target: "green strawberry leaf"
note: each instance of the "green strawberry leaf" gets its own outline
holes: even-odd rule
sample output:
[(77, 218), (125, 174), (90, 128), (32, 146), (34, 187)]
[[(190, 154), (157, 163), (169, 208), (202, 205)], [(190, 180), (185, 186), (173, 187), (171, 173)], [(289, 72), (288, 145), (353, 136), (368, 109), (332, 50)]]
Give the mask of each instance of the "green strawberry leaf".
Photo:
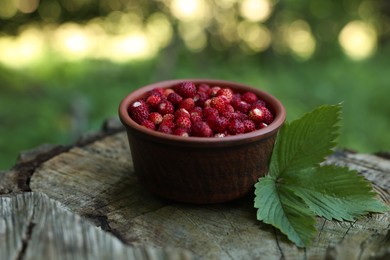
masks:
[(323, 161), (325, 157), (331, 154), (333, 149), (336, 145), (335, 140), (338, 136), (341, 108), (341, 104), (327, 106), (322, 106), (309, 113), (305, 114), (302, 118), (289, 123), (285, 123), (278, 135), (271, 159), (270, 166), (269, 175), (274, 176), (281, 176), (289, 172), (306, 168), (316, 165)]
[(255, 186), (255, 208), (257, 208), (257, 219), (277, 228), (299, 247), (305, 247), (309, 245), (315, 234), (315, 215), (328, 219), (345, 220), (351, 221), (360, 216), (369, 212), (382, 212), (389, 210), (387, 206), (375, 199), (376, 194), (368, 181), (354, 171), (342, 167), (332, 166), (320, 166), (326, 157), (332, 153), (332, 149), (337, 145), (335, 141), (338, 136), (341, 108), (341, 104), (330, 106), (322, 106), (305, 115), (300, 119), (294, 121), (290, 124), (286, 123), (279, 132), (271, 158), (268, 175), (259, 179)]
[(256, 193), (255, 207), (258, 208), (257, 213), (257, 219), (265, 223), (270, 224), (277, 228), (299, 247), (303, 247), (310, 244), (312, 237), (316, 234), (315, 223), (315, 219), (313, 214), (305, 204), (304, 201), (281, 185), (278, 185), (272, 177), (267, 176), (260, 179), (258, 183), (255, 186), (255, 195)]
[(289, 189), (305, 201), (305, 202), (316, 215), (323, 217), (329, 220), (335, 219), (340, 221), (345, 220), (351, 221), (360, 216), (372, 212), (383, 212), (387, 210), (386, 206), (375, 198), (377, 194), (373, 192), (370, 183), (355, 171), (350, 170), (347, 168), (330, 165), (321, 167), (313, 168), (307, 170), (303, 170), (298, 173), (285, 176), (285, 181), (288, 185)]

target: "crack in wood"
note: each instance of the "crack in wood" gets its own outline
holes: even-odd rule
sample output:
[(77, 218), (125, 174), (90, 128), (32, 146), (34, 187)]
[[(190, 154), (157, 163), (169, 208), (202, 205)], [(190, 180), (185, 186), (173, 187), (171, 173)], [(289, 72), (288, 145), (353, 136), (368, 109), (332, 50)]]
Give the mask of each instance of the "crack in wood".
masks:
[(26, 231), (22, 239), (22, 245), (20, 250), (15, 259), (18, 260), (19, 260), (23, 259), (25, 254), (30, 240), (33, 232), (33, 230), (36, 224), (32, 221), (34, 214), (34, 210), (31, 217), (31, 218), (28, 223), (27, 228), (26, 226)]
[(348, 228), (344, 234), (343, 235), (340, 241), (342, 242), (345, 238), (347, 234), (348, 234), (352, 227), (353, 229), (354, 225), (357, 221), (356, 219), (355, 221), (348, 223), (350, 224)]
[(281, 246), (279, 242), (278, 234), (278, 230), (274, 227), (273, 228), (275, 240), (278, 250), (280, 254), (280, 258), (278, 258), (282, 260), (286, 259), (285, 256), (285, 255)]

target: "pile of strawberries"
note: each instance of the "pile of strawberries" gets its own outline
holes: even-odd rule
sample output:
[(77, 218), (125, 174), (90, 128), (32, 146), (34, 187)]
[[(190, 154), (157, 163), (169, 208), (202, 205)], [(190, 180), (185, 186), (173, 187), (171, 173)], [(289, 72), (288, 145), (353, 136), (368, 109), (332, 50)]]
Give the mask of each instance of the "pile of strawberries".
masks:
[(187, 137), (189, 136), (206, 137), (222, 137), (251, 132), (268, 126), (273, 120), (274, 116), (267, 107), (267, 104), (252, 92), (238, 93), (229, 88), (222, 88), (218, 86), (212, 86), (205, 84), (200, 84), (196, 85), (191, 82), (184, 82), (166, 89), (158, 88), (149, 91), (145, 97), (134, 102), (128, 107), (128, 112), (131, 118), (137, 123), (150, 129), (164, 133)]

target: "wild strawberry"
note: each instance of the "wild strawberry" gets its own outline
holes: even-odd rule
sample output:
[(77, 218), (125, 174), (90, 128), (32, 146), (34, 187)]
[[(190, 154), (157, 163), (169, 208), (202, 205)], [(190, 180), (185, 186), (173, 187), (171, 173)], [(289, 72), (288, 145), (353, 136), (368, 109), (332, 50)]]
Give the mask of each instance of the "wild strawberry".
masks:
[(240, 134), (245, 132), (245, 128), (244, 124), (241, 120), (237, 119), (232, 119), (228, 126), (228, 133), (232, 135), (235, 135)]
[(198, 92), (202, 92), (206, 93), (210, 88), (211, 87), (207, 84), (202, 83), (202, 85), (201, 83), (198, 87)]
[(192, 126), (191, 131), (193, 135), (193, 136), (202, 137), (208, 137), (212, 136), (212, 131), (208, 124), (202, 121), (196, 121)]
[(196, 105), (199, 106), (204, 106), (205, 101), (209, 99), (209, 97), (206, 92), (201, 92), (197, 91), (199, 92), (195, 95), (194, 100)]
[(234, 110), (247, 114), (250, 109), (251, 105), (244, 101), (242, 101), (238, 102), (234, 107), (234, 105), (232, 106), (236, 109)]
[(225, 96), (227, 99), (229, 103), (232, 100), (233, 96), (233, 91), (229, 88), (224, 88), (220, 89), (217, 93), (217, 96)]
[(209, 122), (215, 121), (219, 116), (218, 110), (214, 108), (210, 107), (205, 107), (203, 111), (204, 117), (205, 120)]
[(160, 124), (163, 120), (163, 118), (161, 114), (157, 112), (153, 112), (149, 114), (148, 119), (148, 120), (152, 122), (156, 125)]
[(245, 129), (245, 133), (251, 132), (255, 130), (256, 130), (256, 126), (254, 122), (251, 120), (248, 119), (243, 121)]
[(161, 96), (159, 95), (153, 94), (149, 96), (148, 96), (146, 100), (146, 104), (147, 103), (149, 107), (154, 108), (158, 106), (158, 105), (161, 101)]
[(263, 123), (256, 124), (256, 129), (261, 129), (267, 127), (268, 125), (262, 122)]
[(154, 130), (156, 129), (155, 125), (152, 121), (148, 120), (144, 120), (141, 125), (149, 129)]
[(216, 96), (211, 99), (210, 106), (216, 109), (220, 112), (224, 110), (226, 106), (229, 102), (227, 98), (224, 96)]
[(178, 105), (179, 108), (183, 108), (187, 110), (188, 111), (192, 110), (195, 106), (195, 103), (193, 98), (185, 98), (187, 99), (183, 99)]
[(230, 119), (232, 116), (234, 112), (234, 108), (229, 104), (228, 104), (223, 111), (220, 111), (220, 115), (227, 118), (228, 119)]
[(173, 114), (174, 112), (174, 107), (171, 102), (167, 101), (164, 101), (162, 102), (158, 105), (157, 110), (161, 115), (169, 114)]
[(141, 123), (148, 118), (149, 114), (149, 109), (147, 104), (142, 100), (138, 100), (131, 104), (128, 109), (129, 114), (132, 119), (139, 124), (143, 124)]
[(203, 109), (201, 107), (198, 106), (194, 107), (190, 112), (191, 117), (193, 115), (197, 115), (201, 117), (203, 117)]
[(193, 98), (196, 94), (197, 90), (195, 84), (191, 82), (183, 82), (179, 84), (178, 84), (175, 89), (177, 94), (184, 98)]
[(230, 118), (230, 120), (235, 119), (239, 119), (237, 120), (243, 121), (248, 119), (248, 116), (245, 114), (238, 111), (233, 113), (232, 114)]
[(258, 100), (253, 104), (251, 105), (251, 109), (255, 108), (266, 107), (266, 102), (260, 99)]
[(175, 126), (174, 120), (163, 120), (160, 124), (159, 126), (163, 125), (168, 126), (168, 127), (173, 129)]
[(149, 96), (154, 95), (161, 96), (159, 97), (163, 96), (164, 90), (161, 88), (155, 88), (150, 91), (149, 92)]
[(206, 100), (203, 105), (204, 108), (209, 107), (211, 107), (211, 99), (210, 98)]
[(179, 104), (183, 99), (180, 95), (174, 92), (170, 93), (167, 97), (167, 100), (173, 104), (175, 106)]
[(207, 92), (207, 93), (210, 97), (214, 97), (217, 96), (218, 91), (222, 88), (218, 86), (213, 86), (215, 87), (211, 87)]
[(182, 117), (178, 117), (175, 122), (176, 122), (176, 126), (179, 128), (183, 128), (190, 129), (191, 127), (191, 121), (189, 117), (188, 117), (180, 116)]
[(183, 108), (178, 108), (180, 109), (177, 109), (174, 115), (175, 115), (175, 118), (184, 117), (190, 118), (190, 114), (187, 110)]
[(264, 122), (265, 123), (268, 125), (269, 124), (273, 121), (273, 116), (271, 112), (265, 107), (261, 107), (259, 108), (255, 108), (250, 110), (248, 114), (249, 118), (250, 119), (256, 123), (260, 123)]
[(177, 128), (173, 130), (173, 134), (179, 136), (185, 137), (189, 137), (190, 133), (189, 135), (189, 129), (183, 128)]
[(239, 93), (234, 93), (230, 102), (230, 103), (234, 108), (239, 102), (243, 101), (241, 99), (241, 94)]
[(245, 103), (251, 104), (255, 103), (258, 99), (258, 97), (252, 92), (245, 92), (245, 93), (241, 95), (241, 100), (247, 102)]
[(164, 88), (163, 95), (164, 97), (168, 97), (169, 95), (170, 94), (176, 92), (174, 90), (170, 88), (166, 88), (165, 90)]
[(229, 120), (227, 118), (223, 117), (218, 117), (215, 121), (212, 128), (214, 131), (220, 133), (224, 132), (227, 128), (229, 124)]
[(171, 127), (167, 125), (162, 123), (162, 124), (159, 125), (158, 130), (160, 132), (168, 134), (172, 134), (173, 130), (173, 128), (171, 128)]
[(198, 121), (202, 121), (202, 116), (201, 116), (197, 114), (191, 114), (190, 119), (192, 124), (193, 124)]
[(163, 118), (162, 122), (169, 121), (173, 122), (174, 120), (174, 115), (172, 114), (165, 114), (164, 116), (163, 114)]

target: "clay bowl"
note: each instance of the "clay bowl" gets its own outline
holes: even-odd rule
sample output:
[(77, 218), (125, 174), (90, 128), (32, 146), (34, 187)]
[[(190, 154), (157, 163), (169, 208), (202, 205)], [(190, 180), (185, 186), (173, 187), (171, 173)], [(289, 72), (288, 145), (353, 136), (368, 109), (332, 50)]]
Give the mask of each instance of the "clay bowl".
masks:
[[(125, 97), (119, 105), (119, 117), (126, 129), (134, 167), (135, 174), (143, 185), (152, 192), (166, 198), (177, 201), (201, 204), (223, 202), (229, 201), (243, 196), (252, 191), (257, 180), (267, 172), (269, 161), (277, 132), (284, 123), (286, 114), (285, 109), (281, 102), (271, 95), (259, 89), (238, 83), (219, 80), (201, 79), (184, 79), (159, 82), (139, 88)], [(210, 137), (185, 137), (170, 135), (151, 130), (141, 126), (131, 119), (127, 111), (130, 104), (142, 97), (149, 91), (155, 88), (166, 88), (174, 86), (183, 81), (190, 81), (196, 84), (205, 83), (212, 86), (229, 87), (238, 92), (252, 91), (265, 101), (274, 116), (274, 120), (268, 127), (248, 133), (220, 138)]]

